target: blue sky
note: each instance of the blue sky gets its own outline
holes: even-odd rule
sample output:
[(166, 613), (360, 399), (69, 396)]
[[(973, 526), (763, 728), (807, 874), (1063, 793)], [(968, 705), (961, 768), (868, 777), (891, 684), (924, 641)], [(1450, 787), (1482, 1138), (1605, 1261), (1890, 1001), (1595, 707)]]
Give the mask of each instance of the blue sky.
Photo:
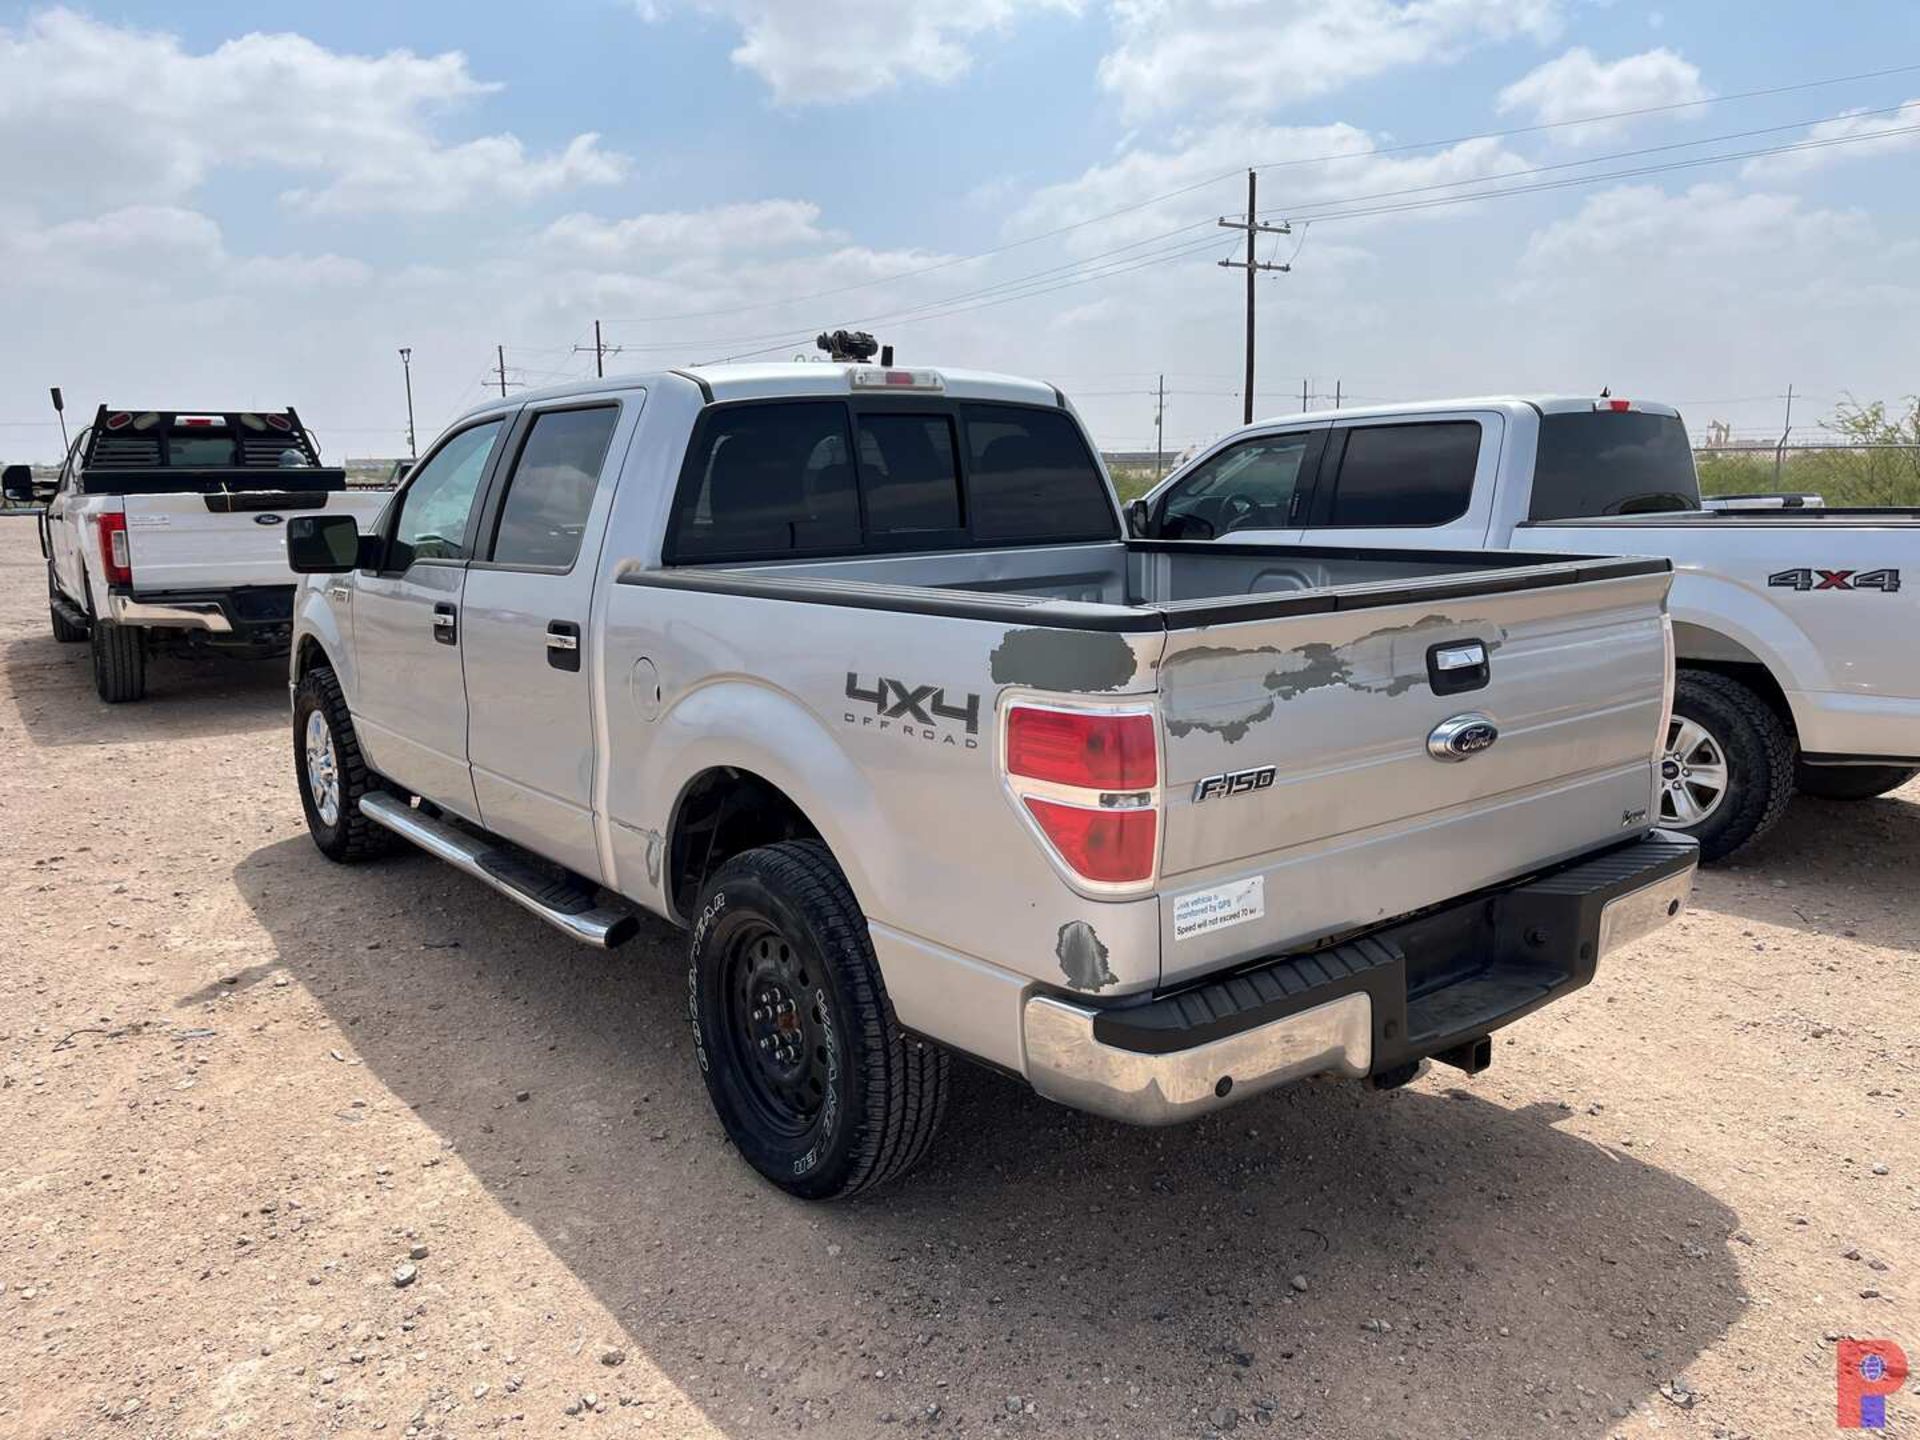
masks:
[[(1748, 99), (1739, 94), (1920, 64), (1920, 8), (1859, 0), (1836, 25), (1814, 6), (1567, 0), (896, 0), (885, 7), (845, 0), (554, 0), (536, 19), (469, 5), (0, 7), (0, 293), (13, 341), (0, 356), (0, 458), (52, 452), (44, 386), (61, 382), (74, 403), (298, 404), (335, 455), (397, 452), (405, 426), (395, 347), (412, 346), (422, 438), (481, 395), (495, 343), (505, 343), (510, 385), (590, 370), (573, 348), (603, 318), (620, 368), (642, 369), (756, 349), (795, 354), (813, 329), (865, 319), (906, 358), (1038, 373), (1067, 387), (1109, 447), (1150, 444), (1154, 378), (1168, 374), (1168, 441), (1175, 449), (1237, 420), (1242, 286), (1212, 217), (1244, 204), (1244, 166), (1259, 163), (1268, 219), (1322, 217), (1262, 249), (1295, 269), (1261, 281), (1259, 412), (1281, 413), (1334, 388), (1364, 400), (1508, 390), (1614, 389), (1681, 401), (1697, 430), (1714, 418), (1753, 433), (1776, 424), (1789, 381), (1810, 424), (1846, 394), (1889, 399), (1914, 391), (1916, 164), (1920, 70)], [(1649, 174), (1616, 172), (1812, 140), (1836, 144)]]

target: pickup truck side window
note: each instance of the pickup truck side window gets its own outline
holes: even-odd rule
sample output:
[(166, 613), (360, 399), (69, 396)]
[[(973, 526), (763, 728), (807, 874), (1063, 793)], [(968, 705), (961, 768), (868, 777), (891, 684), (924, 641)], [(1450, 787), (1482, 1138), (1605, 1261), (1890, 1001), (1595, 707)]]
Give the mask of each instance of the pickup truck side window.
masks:
[(982, 542), (1111, 540), (1118, 537), (1118, 524), (1110, 495), (1078, 425), (1065, 410), (968, 402), (960, 407), (967, 435), (968, 505), (972, 538)]
[(678, 561), (857, 550), (861, 544), (861, 527), (847, 407), (837, 400), (744, 404), (716, 411), (707, 422), (702, 443), (682, 484), (669, 548), (671, 558)]
[(959, 479), (952, 422), (945, 414), (869, 413), (857, 416), (860, 482), (865, 503), (866, 530), (869, 537), (956, 533), (962, 525)]
[(1643, 412), (1583, 411), (1542, 416), (1528, 519), (1536, 521), (1700, 509), (1699, 489), (1689, 440), (1680, 418)]
[(477, 424), (453, 436), (413, 472), (402, 496), (386, 568), (403, 571), (417, 560), (466, 560), (469, 556), (465, 536), (475, 497), (503, 423), (497, 419)]
[(1472, 420), (1356, 427), (1344, 432), (1344, 449), (1327, 515), (1315, 523), (1331, 528), (1378, 526), (1437, 526), (1462, 517), (1470, 506), (1482, 428)]
[(602, 467), (619, 413), (616, 406), (548, 411), (536, 414), (510, 476), (489, 558), (497, 564), (567, 570), (577, 558), (588, 515), (599, 486)]
[(1289, 529), (1298, 483), (1319, 432), (1307, 431), (1259, 437), (1234, 445), (1203, 462), (1168, 492), (1164, 500), (1156, 533), (1162, 538), (1200, 540), (1217, 538), (1238, 529)]

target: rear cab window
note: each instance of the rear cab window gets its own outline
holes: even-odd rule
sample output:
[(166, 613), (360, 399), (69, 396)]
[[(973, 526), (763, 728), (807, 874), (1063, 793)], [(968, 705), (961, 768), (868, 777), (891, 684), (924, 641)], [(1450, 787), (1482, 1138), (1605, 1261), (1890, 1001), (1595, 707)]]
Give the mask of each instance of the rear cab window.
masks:
[(1356, 426), (1334, 434), (1329, 468), (1335, 476), (1329, 494), (1316, 500), (1313, 526), (1328, 528), (1395, 527), (1437, 527), (1462, 518), (1471, 506), (1483, 427), (1472, 419)]
[(713, 407), (696, 431), (677, 494), (666, 547), (668, 564), (958, 548), (970, 545), (1060, 543), (1119, 539), (1119, 525), (1104, 479), (1080, 428), (1067, 412), (1043, 407), (916, 398), (910, 403), (816, 399), (742, 402)]
[(1691, 446), (1682, 421), (1676, 416), (1634, 411), (1592, 410), (1543, 414), (1528, 518), (1537, 521), (1692, 510), (1700, 509), (1700, 496)]

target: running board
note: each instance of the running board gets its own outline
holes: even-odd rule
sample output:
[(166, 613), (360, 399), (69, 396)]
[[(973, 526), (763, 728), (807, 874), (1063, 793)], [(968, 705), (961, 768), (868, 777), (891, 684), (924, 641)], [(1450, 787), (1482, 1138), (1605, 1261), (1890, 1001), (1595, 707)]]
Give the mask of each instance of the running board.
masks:
[(361, 796), (359, 808), (368, 819), (398, 834), (421, 849), (486, 884), (576, 940), (603, 948), (617, 947), (633, 937), (639, 929), (637, 916), (628, 909), (595, 904), (594, 890), (585, 880), (557, 878), (514, 850), (424, 814), (389, 793), (373, 792)]

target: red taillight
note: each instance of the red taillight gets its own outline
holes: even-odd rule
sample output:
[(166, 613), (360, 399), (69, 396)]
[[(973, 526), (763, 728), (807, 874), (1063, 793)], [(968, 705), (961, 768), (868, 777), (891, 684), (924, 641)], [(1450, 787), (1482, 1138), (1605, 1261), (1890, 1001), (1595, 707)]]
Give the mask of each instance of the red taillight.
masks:
[(1015, 776), (1102, 791), (1138, 791), (1151, 789), (1157, 781), (1153, 718), (1143, 713), (1114, 714), (1015, 707), (1008, 712), (1006, 768)]
[(1093, 884), (1140, 886), (1151, 883), (1156, 870), (1159, 824), (1156, 728), (1153, 714), (1142, 710), (1056, 709), (1016, 704), (1006, 710), (1004, 762), (1012, 791), (1061, 862), (1079, 878)]
[(97, 522), (101, 556), (105, 577), (109, 584), (131, 584), (130, 551), (124, 512), (108, 512), (99, 516)]
[(1090, 809), (1029, 797), (1024, 803), (1068, 866), (1087, 879), (1104, 883), (1124, 883), (1149, 879), (1153, 872), (1159, 813), (1152, 809)]

